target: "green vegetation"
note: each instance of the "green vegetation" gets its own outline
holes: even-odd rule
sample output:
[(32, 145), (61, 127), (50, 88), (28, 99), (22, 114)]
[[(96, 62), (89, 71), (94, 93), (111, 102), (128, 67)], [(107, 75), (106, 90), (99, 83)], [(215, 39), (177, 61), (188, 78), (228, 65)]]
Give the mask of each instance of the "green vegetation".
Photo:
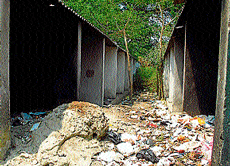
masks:
[(157, 71), (155, 70), (157, 70), (155, 66), (150, 66), (144, 67), (146, 66), (140, 66), (140, 67), (137, 71), (136, 75), (135, 76), (134, 88), (137, 90), (142, 90), (146, 89), (151, 92), (156, 92), (157, 87), (156, 76)]
[[(160, 98), (164, 98), (163, 91), (163, 82), (162, 78), (163, 70), (163, 55), (171, 34), (180, 12), (182, 8), (182, 4), (178, 5), (174, 5), (173, 0), (144, 0), (146, 1), (138, 0), (64, 0), (65, 4), (70, 7), (89, 21), (115, 41), (129, 53), (133, 56), (139, 59), (142, 66), (139, 71), (140, 76), (136, 76), (142, 78), (143, 86), (151, 86), (147, 89), (151, 89), (157, 91)], [(147, 73), (155, 72), (151, 74), (147, 74)]]

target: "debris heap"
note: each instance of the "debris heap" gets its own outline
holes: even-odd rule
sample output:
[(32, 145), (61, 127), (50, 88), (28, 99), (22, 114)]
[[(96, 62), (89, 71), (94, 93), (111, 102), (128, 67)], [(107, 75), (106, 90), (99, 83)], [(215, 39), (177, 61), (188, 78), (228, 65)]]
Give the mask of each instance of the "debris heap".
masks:
[[(22, 153), (17, 157), (13, 159), (8, 161), (7, 165), (24, 165), (28, 164), (37, 165), (72, 165), (80, 163), (83, 165), (89, 165), (91, 161), (91, 157), (94, 153), (98, 153), (103, 145), (98, 141), (105, 136), (108, 129), (108, 120), (102, 111), (102, 108), (96, 105), (85, 102), (72, 102), (71, 104), (65, 104), (60, 106), (55, 109), (42, 120), (39, 128), (31, 133), (32, 137), (31, 141), (35, 144), (43, 132), (46, 133), (50, 133), (47, 138), (42, 141), (36, 153), (32, 154), (26, 153)], [(92, 150), (91, 145), (95, 148)], [(27, 142), (27, 146), (30, 143), (30, 142)]]

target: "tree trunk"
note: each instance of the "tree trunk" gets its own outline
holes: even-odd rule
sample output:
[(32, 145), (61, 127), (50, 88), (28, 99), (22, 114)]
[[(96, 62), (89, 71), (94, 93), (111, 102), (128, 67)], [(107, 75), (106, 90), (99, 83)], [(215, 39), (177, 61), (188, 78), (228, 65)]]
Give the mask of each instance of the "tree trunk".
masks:
[(133, 86), (132, 75), (131, 70), (130, 59), (128, 46), (127, 41), (125, 29), (123, 31), (124, 35), (124, 39), (127, 52), (128, 67), (129, 82), (130, 86), (130, 98), (132, 102), (133, 105), (132, 94), (133, 96)]
[(163, 49), (162, 46), (162, 42), (163, 34), (165, 27), (164, 21), (163, 18), (163, 13), (160, 5), (159, 3), (159, 7), (161, 14), (161, 19), (162, 17), (161, 22), (162, 24), (160, 36), (160, 42), (159, 40), (160, 47), (158, 61), (159, 59), (158, 66), (158, 71), (157, 71), (159, 76), (158, 76), (159, 78), (157, 86), (158, 86), (159, 94), (158, 93), (159, 99), (163, 99), (164, 98), (163, 83), (163, 64), (162, 49)]

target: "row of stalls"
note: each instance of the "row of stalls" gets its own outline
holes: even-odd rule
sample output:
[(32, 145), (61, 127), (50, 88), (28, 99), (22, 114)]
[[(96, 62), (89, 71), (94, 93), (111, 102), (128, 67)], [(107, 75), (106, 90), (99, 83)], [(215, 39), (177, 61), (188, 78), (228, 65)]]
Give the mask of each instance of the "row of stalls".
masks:
[[(230, 147), (229, 143), (230, 127), (230, 103), (229, 96), (230, 92), (229, 57), (229, 24), (230, 5), (228, 0), (187, 0), (182, 13), (176, 25), (164, 56), (165, 60), (164, 69), (164, 92), (169, 109), (174, 112), (186, 112), (192, 116), (201, 115), (215, 115), (215, 125), (214, 142), (212, 160), (212, 165), (230, 165)], [(181, 2), (175, 0), (176, 4)]]
[(200, 1), (190, 1), (188, 0), (178, 21), (171, 38), (167, 49), (165, 55), (164, 78), (164, 86), (165, 96), (172, 110), (178, 112), (185, 111), (192, 115), (205, 114), (215, 114), (217, 84), (218, 66), (219, 44), (220, 34), (221, 4), (221, 0), (209, 1), (204, 0)]
[[(126, 52), (99, 30), (61, 2), (52, 0), (38, 1), (24, 1), (11, 2), (10, 41), (10, 66), (11, 112), (30, 111), (36, 109), (51, 109), (63, 103), (75, 100), (86, 101), (102, 106), (106, 98), (115, 99), (117, 93), (123, 93), (129, 89), (129, 80), (127, 66), (127, 59)], [(131, 68), (133, 65), (133, 59), (131, 56)]]
[[(86, 20), (58, 0), (19, 0), (15, 1), (3, 0), (1, 3), (1, 17), (2, 21), (1, 32), (1, 40), (2, 44), (1, 55), (1, 78), (2, 82), (1, 91), (1, 107), (0, 130), (1, 135), (0, 148), (0, 159), (2, 159), (10, 144), (10, 116), (18, 115), (23, 112), (51, 110), (59, 105), (73, 101), (86, 101), (103, 106), (106, 99), (115, 99), (118, 94), (125, 94), (129, 89), (128, 60), (126, 52), (108, 37)], [(133, 57), (130, 58), (132, 74), (135, 70), (135, 60)]]

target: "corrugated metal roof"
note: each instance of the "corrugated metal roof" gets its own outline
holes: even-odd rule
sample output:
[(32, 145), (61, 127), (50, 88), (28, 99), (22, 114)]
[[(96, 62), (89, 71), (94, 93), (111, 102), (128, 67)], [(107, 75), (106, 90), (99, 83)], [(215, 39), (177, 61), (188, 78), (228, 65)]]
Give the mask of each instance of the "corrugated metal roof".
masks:
[[(73, 13), (84, 22), (87, 23), (87, 24), (95, 29), (100, 33), (112, 43), (115, 45), (113, 46), (116, 46), (121, 50), (125, 52), (126, 52), (126, 50), (119, 46), (116, 42), (111, 39), (110, 38), (109, 36), (104, 33), (99, 29), (96, 27), (86, 19), (80, 15), (71, 8), (64, 4), (65, 3), (61, 1), (63, 0), (59, 0), (57, 1), (63, 5), (61, 6), (63, 6), (69, 10)], [(132, 55), (131, 57), (135, 59)]]

